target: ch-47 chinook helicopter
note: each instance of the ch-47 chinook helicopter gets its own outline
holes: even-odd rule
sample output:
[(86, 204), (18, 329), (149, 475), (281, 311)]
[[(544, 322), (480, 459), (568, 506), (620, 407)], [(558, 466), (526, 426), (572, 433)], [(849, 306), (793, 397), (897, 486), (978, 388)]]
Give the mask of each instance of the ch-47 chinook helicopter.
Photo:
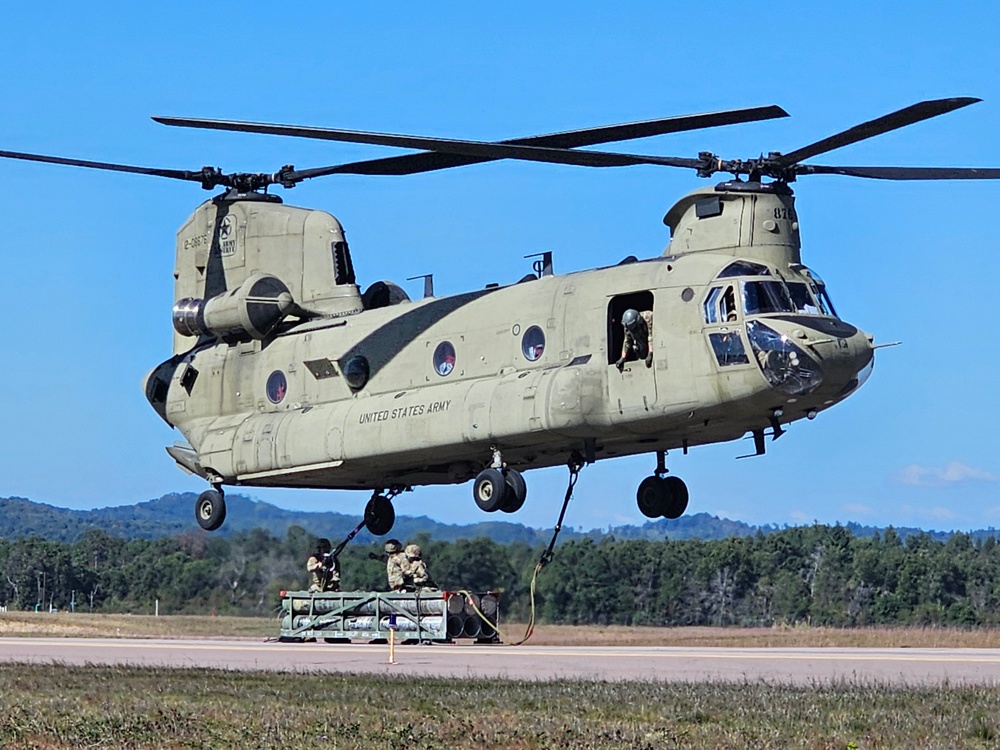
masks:
[[(670, 118), (497, 142), (481, 142), (230, 121), (154, 117), (164, 124), (416, 148), (418, 153), (320, 168), (257, 174), (159, 169), (3, 151), (2, 157), (161, 176), (227, 189), (198, 207), (177, 233), (173, 354), (145, 378), (145, 394), (157, 413), (188, 440), (166, 449), (180, 466), (212, 484), (196, 501), (195, 515), (202, 528), (214, 530), (225, 521), (224, 485), (372, 490), (364, 516), (374, 535), (387, 534), (394, 521), (393, 496), (413, 486), (473, 481), (473, 499), (485, 511), (515, 512), (526, 501), (525, 469), (654, 452), (657, 468), (638, 485), (637, 502), (646, 517), (679, 518), (689, 502), (685, 483), (665, 470), (665, 451), (753, 436), (756, 456), (793, 421), (808, 418), (850, 396), (872, 372), (872, 337), (838, 317), (821, 279), (801, 262), (798, 220), (790, 183), (803, 174), (831, 174), (895, 180), (1000, 179), (1000, 169), (824, 166), (803, 163), (806, 159), (980, 101), (971, 97), (917, 103), (793, 151), (727, 161), (710, 153), (681, 158), (576, 150), (584, 146), (788, 115), (774, 106)], [(672, 237), (662, 256), (555, 276), (549, 255), (518, 283), (436, 298), (428, 283), (422, 300), (412, 300), (393, 282), (375, 282), (361, 294), (342, 226), (330, 213), (288, 206), (267, 189), (333, 174), (403, 175), (505, 158), (599, 167), (649, 164), (694, 169), (702, 178), (726, 172), (734, 179), (683, 196), (663, 217)], [(623, 348), (625, 311), (649, 312), (652, 333)]]

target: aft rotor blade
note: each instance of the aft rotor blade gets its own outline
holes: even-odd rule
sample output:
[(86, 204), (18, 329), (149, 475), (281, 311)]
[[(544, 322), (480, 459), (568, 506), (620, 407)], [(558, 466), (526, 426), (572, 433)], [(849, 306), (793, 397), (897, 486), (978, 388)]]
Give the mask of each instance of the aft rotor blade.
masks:
[(803, 165), (797, 165), (795, 174), (834, 174), (875, 179), (898, 180), (1000, 179), (1000, 169), (996, 168), (915, 167), (874, 167)]
[[(493, 144), (532, 146), (566, 149), (739, 123), (786, 117), (789, 113), (775, 105), (679, 116), (499, 141)], [(346, 173), (377, 175), (403, 175), (449, 168), (504, 158), (524, 158), (512, 154), (492, 155), (479, 151), (475, 153), (437, 150), (433, 151), (357, 162), (341, 165), (334, 171), (327, 171), (322, 174)], [(190, 118), (153, 117), (156, 121), (168, 125), (305, 137), (314, 139), (358, 142), (343, 136), (356, 131), (341, 131), (330, 129)], [(429, 148), (430, 144), (424, 142), (412, 148)], [(376, 145), (399, 145), (380, 140)], [(613, 166), (609, 164), (587, 164), (591, 166)], [(545, 161), (556, 161), (552, 159), (530, 159)]]
[(0, 150), (0, 157), (46, 163), (80, 167), (111, 171), (149, 175), (196, 182), (203, 182), (207, 174), (202, 171), (194, 172), (186, 170), (176, 170), (144, 167), (77, 159)]
[(791, 152), (782, 154), (777, 158), (780, 165), (789, 166), (818, 155), (927, 119), (979, 102), (981, 99), (969, 97), (959, 97), (921, 102), (856, 126), (814, 143)]

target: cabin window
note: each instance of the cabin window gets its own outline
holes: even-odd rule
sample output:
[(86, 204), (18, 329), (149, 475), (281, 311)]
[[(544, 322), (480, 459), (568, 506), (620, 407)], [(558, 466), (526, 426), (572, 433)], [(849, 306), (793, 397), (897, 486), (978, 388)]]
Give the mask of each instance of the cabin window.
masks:
[(456, 360), (456, 352), (454, 347), (449, 341), (443, 341), (436, 348), (433, 355), (433, 365), (435, 372), (441, 376), (447, 376), (453, 371)]
[(544, 351), (545, 339), (544, 333), (540, 327), (536, 326), (531, 326), (525, 332), (522, 338), (522, 353), (527, 360), (533, 362), (538, 360), (542, 355)]
[(734, 286), (730, 285), (726, 287), (712, 287), (704, 304), (705, 322), (710, 324), (728, 322), (734, 322), (737, 318), (737, 307)]
[(267, 397), (272, 403), (277, 404), (283, 400), (287, 392), (287, 380), (285, 374), (279, 370), (275, 370), (270, 375), (267, 380), (265, 389)]
[(343, 368), (343, 374), (347, 383), (353, 390), (357, 391), (363, 388), (367, 383), (370, 376), (370, 366), (367, 359), (363, 356), (358, 355), (350, 358), (345, 364)]
[(621, 322), (623, 313), (630, 308), (639, 312), (646, 311), (653, 311), (653, 294), (649, 291), (641, 291), (633, 293), (617, 296), (611, 299), (608, 308), (607, 330), (608, 338), (608, 364), (615, 364), (620, 356), (624, 342), (624, 328)]

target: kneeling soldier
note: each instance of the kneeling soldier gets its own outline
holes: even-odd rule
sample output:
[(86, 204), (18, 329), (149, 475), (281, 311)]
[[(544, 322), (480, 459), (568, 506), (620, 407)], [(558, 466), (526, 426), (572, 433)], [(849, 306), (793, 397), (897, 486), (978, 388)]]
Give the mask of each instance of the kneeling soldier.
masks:
[(406, 583), (410, 590), (425, 588), (436, 588), (434, 582), (430, 579), (426, 564), (422, 559), (422, 553), (420, 547), (415, 544), (408, 544), (405, 549), (405, 553), (407, 565), (405, 577)]

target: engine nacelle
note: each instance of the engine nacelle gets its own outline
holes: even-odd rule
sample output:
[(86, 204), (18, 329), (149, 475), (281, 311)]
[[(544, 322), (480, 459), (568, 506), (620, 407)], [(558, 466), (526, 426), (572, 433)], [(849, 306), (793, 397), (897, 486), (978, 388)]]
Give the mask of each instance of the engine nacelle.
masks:
[(173, 324), (177, 332), (184, 336), (199, 336), (205, 334), (223, 335), (237, 333), (243, 333), (255, 339), (265, 339), (295, 306), (293, 298), (286, 285), (274, 275), (256, 274), (249, 277), (238, 288), (206, 300), (191, 298), (185, 298), (178, 301), (173, 308)]

